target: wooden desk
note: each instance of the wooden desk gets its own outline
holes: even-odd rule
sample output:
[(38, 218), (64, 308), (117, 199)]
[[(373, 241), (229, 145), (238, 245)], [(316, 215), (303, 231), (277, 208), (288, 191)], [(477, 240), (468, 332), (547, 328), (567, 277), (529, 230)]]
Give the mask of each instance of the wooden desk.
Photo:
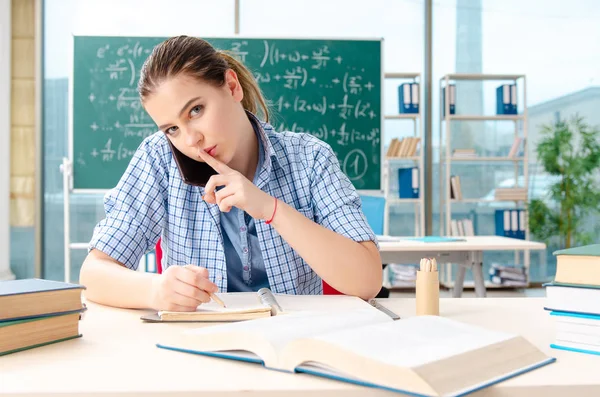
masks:
[[(154, 344), (163, 335), (199, 325), (197, 324), (147, 324), (139, 321), (140, 311), (114, 309), (92, 304), (81, 323), (82, 338), (0, 357), (0, 394), (4, 397), (45, 397), (62, 395), (73, 396), (135, 396), (149, 394), (153, 396), (329, 396), (400, 396), (400, 394), (350, 385), (346, 383), (299, 374), (291, 374), (267, 370), (257, 365), (170, 351), (157, 348)], [(600, 396), (600, 357), (549, 349), (554, 332), (549, 314), (543, 310), (544, 298), (524, 298), (452, 299), (441, 299), (440, 308), (442, 316), (499, 330), (520, 333), (548, 354), (557, 358), (557, 362), (483, 390), (472, 395), (481, 397)], [(404, 317), (414, 315), (414, 299), (381, 299), (383, 304)]]
[[(475, 287), (476, 297), (486, 297), (486, 290), (482, 268), (483, 264), (483, 252), (488, 251), (513, 251), (546, 250), (546, 245), (542, 243), (498, 236), (464, 236), (465, 241), (436, 243), (389, 237), (379, 243), (383, 263), (419, 263), (423, 257), (434, 257), (440, 265), (446, 263), (460, 264), (453, 289), (453, 297), (460, 297), (462, 293), (465, 275), (468, 268), (472, 270)], [(527, 255), (525, 266), (529, 266)], [(390, 241), (386, 239), (393, 239), (396, 241)]]

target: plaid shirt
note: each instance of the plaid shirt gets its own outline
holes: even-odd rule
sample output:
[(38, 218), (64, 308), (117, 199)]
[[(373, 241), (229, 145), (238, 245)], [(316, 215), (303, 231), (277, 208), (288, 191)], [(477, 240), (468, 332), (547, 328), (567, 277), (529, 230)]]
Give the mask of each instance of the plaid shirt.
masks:
[[(117, 186), (104, 196), (106, 217), (95, 228), (88, 249), (98, 249), (131, 269), (136, 269), (142, 256), (154, 247), (162, 235), (163, 266), (194, 264), (208, 269), (211, 280), (224, 292), (227, 288), (227, 274), (219, 207), (201, 200), (205, 189), (185, 184), (181, 178), (164, 133), (158, 132), (144, 140), (134, 155)], [(286, 203), (311, 220), (355, 241), (377, 241), (361, 209), (361, 201), (354, 187), (340, 168), (338, 160), (329, 145), (309, 134), (290, 132), (275, 132), (271, 125), (259, 121), (261, 137), (265, 150), (265, 157), (256, 184), (260, 189)], [(256, 228), (271, 290), (276, 293), (299, 294), (322, 294), (322, 280), (273, 228), (262, 220), (256, 220)]]

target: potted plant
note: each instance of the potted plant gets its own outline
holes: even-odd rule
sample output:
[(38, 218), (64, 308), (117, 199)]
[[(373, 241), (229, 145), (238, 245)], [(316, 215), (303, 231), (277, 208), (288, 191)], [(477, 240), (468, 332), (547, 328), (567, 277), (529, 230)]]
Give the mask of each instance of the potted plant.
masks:
[(597, 177), (600, 166), (600, 130), (587, 124), (582, 117), (576, 115), (567, 120), (559, 120), (542, 126), (541, 137), (536, 149), (538, 161), (546, 173), (557, 177), (557, 182), (550, 186), (548, 200), (534, 199), (529, 202), (529, 228), (534, 237), (561, 248), (569, 248), (575, 245), (591, 244), (594, 234), (584, 228), (584, 221), (600, 209), (600, 188)]

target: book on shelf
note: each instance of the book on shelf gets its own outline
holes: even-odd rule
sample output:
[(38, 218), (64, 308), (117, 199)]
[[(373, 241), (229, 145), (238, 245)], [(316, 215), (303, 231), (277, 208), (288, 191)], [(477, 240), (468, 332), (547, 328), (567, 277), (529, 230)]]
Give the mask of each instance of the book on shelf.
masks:
[(511, 188), (495, 188), (495, 199), (502, 201), (527, 201), (528, 193), (526, 188), (520, 187), (515, 187)]
[(452, 157), (459, 158), (471, 158), (478, 157), (477, 153), (476, 153), (475, 149), (454, 149), (452, 153)]
[(521, 152), (521, 145), (524, 141), (524, 137), (515, 137), (513, 141), (513, 143), (509, 151), (508, 156), (510, 158), (514, 158), (518, 156)]
[(396, 138), (393, 138), (389, 145), (386, 153), (386, 157), (391, 158), (396, 158), (413, 157), (417, 155), (418, 151), (418, 146), (420, 142), (420, 137), (408, 137), (400, 140)]
[(453, 175), (450, 179), (450, 198), (459, 201), (463, 199), (462, 193), (461, 189), (460, 176)]
[(472, 220), (468, 218), (462, 219), (451, 219), (451, 227), (450, 234), (453, 236), (474, 236), (475, 234), (474, 228)]
[(438, 316), (420, 316), (405, 318), (396, 321), (378, 310), (342, 310), (331, 313), (305, 312), (187, 330), (166, 336), (157, 342), (157, 347), (174, 351), (260, 364), (267, 369), (318, 376), (370, 387), (411, 394), (417, 396), (462, 396), (556, 361), (519, 335), (490, 330)]

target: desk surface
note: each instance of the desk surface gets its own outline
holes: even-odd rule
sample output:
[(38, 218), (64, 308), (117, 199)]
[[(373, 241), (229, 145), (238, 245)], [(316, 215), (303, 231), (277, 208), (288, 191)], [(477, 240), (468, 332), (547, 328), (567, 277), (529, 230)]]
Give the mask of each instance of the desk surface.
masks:
[[(267, 370), (257, 365), (175, 352), (156, 348), (154, 344), (163, 335), (199, 325), (143, 323), (138, 318), (144, 311), (114, 309), (91, 304), (80, 326), (82, 338), (0, 357), (0, 393), (4, 396), (45, 396), (68, 395), (78, 396), (139, 395), (150, 393), (154, 395), (185, 396), (216, 395), (273, 396), (278, 395), (293, 396), (316, 395), (320, 396), (399, 395), (394, 393), (360, 387), (301, 374), (291, 374)], [(549, 314), (543, 310), (544, 298), (489, 298), (485, 299), (442, 299), (440, 303), (440, 315), (450, 318), (499, 330), (520, 333), (548, 354), (559, 359), (555, 363), (477, 392), (474, 396), (514, 397), (551, 396), (600, 396), (599, 356), (586, 355), (549, 349), (554, 333)], [(381, 303), (405, 317), (414, 315), (414, 299), (381, 299)]]
[(499, 236), (469, 236), (463, 237), (466, 241), (444, 242), (425, 242), (417, 240), (403, 239), (399, 238), (395, 241), (384, 240), (379, 242), (381, 252), (416, 251), (498, 251), (507, 250), (511, 251), (516, 250), (545, 250), (547, 246), (543, 243), (518, 239)]

